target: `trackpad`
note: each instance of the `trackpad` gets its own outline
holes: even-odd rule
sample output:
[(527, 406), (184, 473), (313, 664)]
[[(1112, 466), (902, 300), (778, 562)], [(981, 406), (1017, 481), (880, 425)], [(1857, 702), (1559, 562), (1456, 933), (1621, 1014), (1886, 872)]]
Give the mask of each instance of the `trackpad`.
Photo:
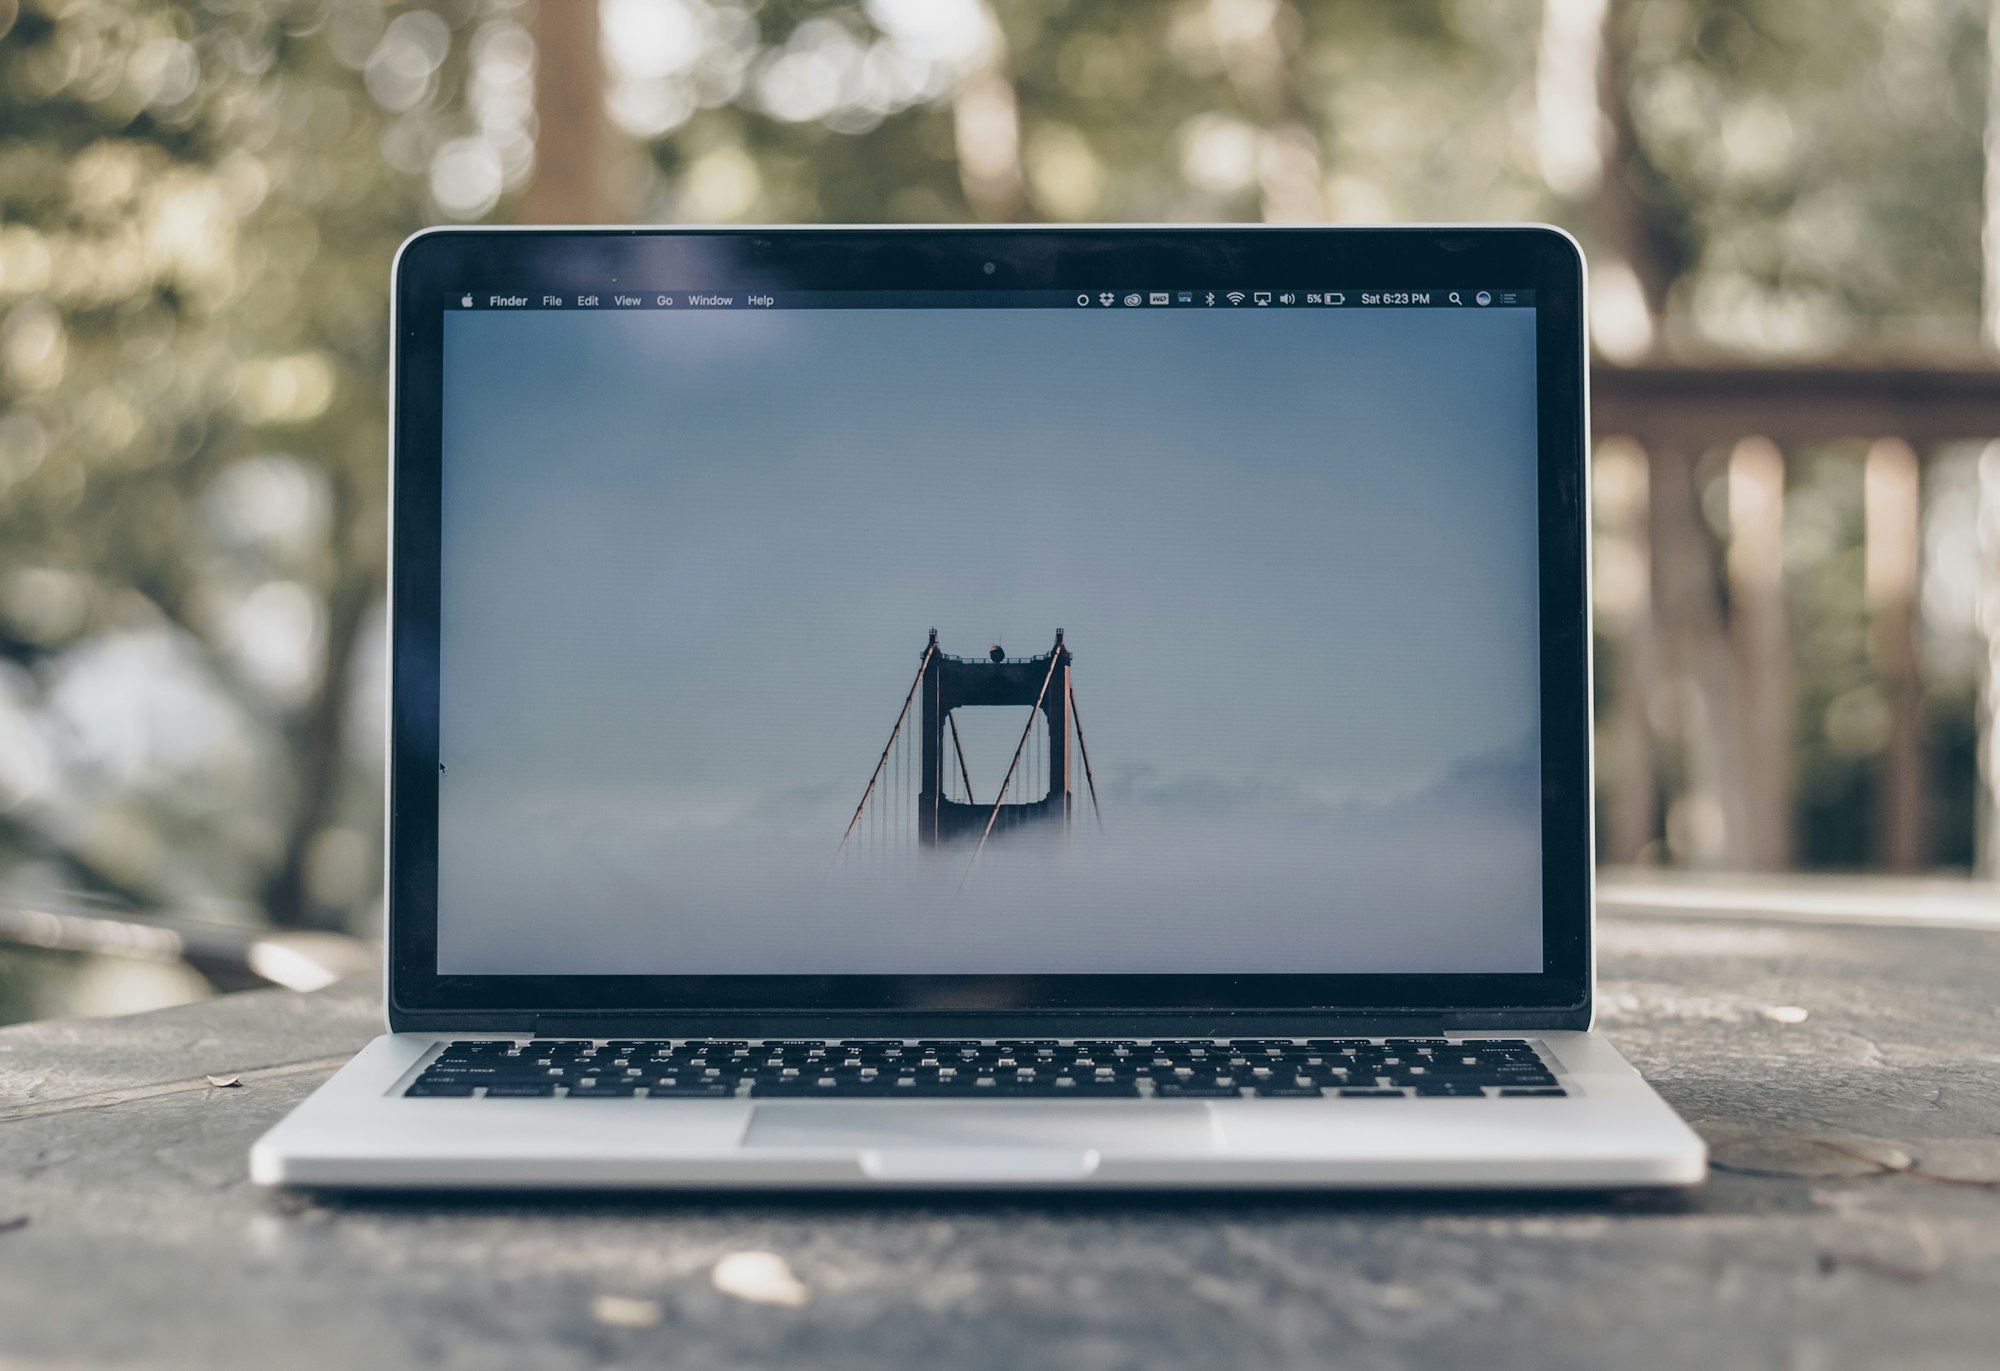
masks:
[(969, 1149), (990, 1153), (1020, 1150), (1123, 1155), (1204, 1155), (1216, 1150), (1209, 1108), (1196, 1102), (1135, 1102), (1128, 1104), (1064, 1104), (1051, 1107), (1024, 1104), (893, 1101), (830, 1102), (772, 1103), (757, 1106), (742, 1141), (743, 1146), (822, 1149), (837, 1148), (894, 1154), (939, 1149)]

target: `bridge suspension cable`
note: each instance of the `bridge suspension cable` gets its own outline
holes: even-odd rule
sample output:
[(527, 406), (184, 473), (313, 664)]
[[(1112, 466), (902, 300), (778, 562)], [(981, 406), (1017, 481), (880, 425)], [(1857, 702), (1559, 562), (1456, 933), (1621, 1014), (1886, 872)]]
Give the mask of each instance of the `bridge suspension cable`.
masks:
[(977, 804), (971, 787), (968, 770), (956, 720), (954, 715), (946, 715), (949, 725), (965, 791), (966, 803)]
[(1084, 766), (1088, 791), (1091, 799), (1094, 817), (1101, 833), (1103, 827), (1093, 773), (1077, 707), (1074, 686), (1070, 683), (1068, 693), (1068, 713), (1075, 731)]
[(833, 862), (837, 863), (852, 837), (866, 810), (889, 761), (909, 712), (917, 690), (925, 678), (926, 671), (938, 648), (934, 636), (922, 656), (914, 679), (876, 766), (834, 855)]

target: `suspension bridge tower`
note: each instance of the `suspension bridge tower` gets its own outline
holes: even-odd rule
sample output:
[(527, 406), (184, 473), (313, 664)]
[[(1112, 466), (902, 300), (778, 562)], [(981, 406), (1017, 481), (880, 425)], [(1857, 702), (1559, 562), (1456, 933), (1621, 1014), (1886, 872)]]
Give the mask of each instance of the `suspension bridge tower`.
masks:
[[(939, 652), (934, 629), (918, 686), (922, 702), (920, 789), (918, 799), (919, 842), (930, 846), (969, 833), (981, 835), (1031, 823), (1050, 822), (1066, 825), (1071, 819), (1070, 748), (1071, 657), (1060, 629), (1049, 652), (1031, 658), (961, 658)], [(1047, 791), (1040, 799), (1011, 799), (1003, 793), (990, 805), (974, 801), (952, 713), (967, 707), (1024, 707), (1040, 713), (1045, 729), (1024, 731), (1023, 748), (1033, 742), (1035, 731), (1045, 734)], [(953, 799), (947, 792), (948, 769), (955, 760), (967, 799)], [(1002, 789), (1018, 789), (1019, 750)]]
[[(996, 645), (986, 657), (964, 658), (943, 653), (933, 629), (894, 725), (835, 854), (835, 862), (853, 846), (871, 853), (894, 852), (913, 835), (918, 846), (937, 846), (961, 837), (976, 837), (980, 851), (996, 831), (1046, 823), (1067, 827), (1074, 814), (1071, 738), (1073, 733), (1093, 814), (1099, 813), (1093, 770), (1076, 703), (1071, 656), (1060, 629), (1047, 653), (1010, 659)], [(969, 770), (956, 715), (966, 708), (1026, 709), (1026, 716), (1005, 774), (976, 782)], [(911, 757), (910, 733), (918, 734), (917, 757)]]

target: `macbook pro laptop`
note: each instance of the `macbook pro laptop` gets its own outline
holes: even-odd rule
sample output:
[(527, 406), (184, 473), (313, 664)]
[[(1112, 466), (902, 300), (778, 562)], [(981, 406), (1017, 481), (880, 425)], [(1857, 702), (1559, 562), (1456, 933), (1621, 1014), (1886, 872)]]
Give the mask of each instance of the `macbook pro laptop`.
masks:
[(1592, 806), (1583, 261), (1567, 234), (1529, 227), (437, 230), (410, 239), (394, 266), (393, 520), (390, 625), (387, 1032), (254, 1146), (257, 1181), (325, 1187), (1683, 1186), (1704, 1176), (1704, 1145), (1592, 1029)]

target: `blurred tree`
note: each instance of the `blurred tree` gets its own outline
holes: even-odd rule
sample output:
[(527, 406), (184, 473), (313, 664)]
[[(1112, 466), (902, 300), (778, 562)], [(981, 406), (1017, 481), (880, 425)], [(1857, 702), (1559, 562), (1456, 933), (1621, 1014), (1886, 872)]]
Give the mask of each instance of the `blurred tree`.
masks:
[[(1977, 332), (1987, 0), (1860, 0), (1835, 15), (1772, 0), (910, 0), (422, 0), (0, 0), (0, 864), (12, 877), (299, 923), (362, 919), (376, 898), (387, 267), (398, 240), (426, 221), (633, 218), (653, 221), (1356, 220), (1550, 217), (1578, 226), (1593, 253), (1596, 336), (1619, 357), (1710, 352), (1765, 357), (1969, 346)], [(1806, 853), (1823, 861), (1832, 829), (1872, 803), (1848, 794), (1873, 738), (1856, 492), (1858, 454), (1790, 463), (1785, 567), (1796, 618)], [(1686, 453), (1658, 506), (1703, 550), (1675, 603), (1730, 618), (1728, 464)], [(1686, 762), (1667, 755), (1646, 786), (1672, 792)], [(1672, 826), (1639, 805), (1630, 832)]]
[[(1484, 40), (1522, 29), (1514, 8), (1421, 0), (1388, 7), (1350, 0), (1301, 5), (1282, 0), (1027, 1), (994, 7), (977, 0), (877, 0), (740, 7), (697, 0), (607, 0), (603, 7), (614, 120), (651, 152), (636, 198), (644, 219), (823, 219), (829, 221), (1315, 219), (1365, 216), (1378, 209), (1373, 188), (1341, 185), (1336, 169), (1344, 111), (1399, 78), (1444, 89), (1471, 78), (1456, 100), (1503, 89), (1526, 68)], [(1433, 157), (1431, 132), (1408, 118), (1419, 97), (1396, 100), (1397, 121), (1366, 120), (1367, 132)], [(1473, 170), (1480, 186), (1492, 184), (1491, 169)], [(1523, 180), (1519, 206), (1535, 201)]]
[(472, 6), (411, 7), (392, 14), (365, 0), (251, 0), (242, 4), (38, 3), (0, 5), (0, 401), (0, 646), (7, 746), (0, 750), (0, 839), (17, 856), (55, 862), (54, 878), (150, 903), (236, 907), (291, 924), (331, 920), (373, 896), (375, 739), (353, 719), (373, 680), (356, 669), (379, 596), (383, 555), (386, 267), (399, 239), (436, 213), (432, 201), (500, 194), (503, 174), (451, 140), (478, 116), (463, 107), (467, 48), (505, 46), (511, 35), (491, 21), (467, 34)]
[(605, 105), (603, 43), (598, 6), (592, 3), (537, 3), (527, 7), (536, 58), (535, 86), (536, 141), (534, 170), (515, 208), (521, 220), (532, 223), (599, 224), (625, 221), (627, 214), (613, 202), (608, 144), (610, 133)]
[(1604, 16), (1605, 170), (1599, 195), (1570, 196), (1576, 211), (1588, 212), (1606, 264), (1630, 271), (1672, 348), (1771, 356), (1821, 356), (1860, 350), (1967, 349), (1979, 324), (1982, 140), (1987, 74), (1986, 7), (1982, 0), (1869, 1), (1844, 7), (1839, 19), (1779, 0), (1594, 0)]

